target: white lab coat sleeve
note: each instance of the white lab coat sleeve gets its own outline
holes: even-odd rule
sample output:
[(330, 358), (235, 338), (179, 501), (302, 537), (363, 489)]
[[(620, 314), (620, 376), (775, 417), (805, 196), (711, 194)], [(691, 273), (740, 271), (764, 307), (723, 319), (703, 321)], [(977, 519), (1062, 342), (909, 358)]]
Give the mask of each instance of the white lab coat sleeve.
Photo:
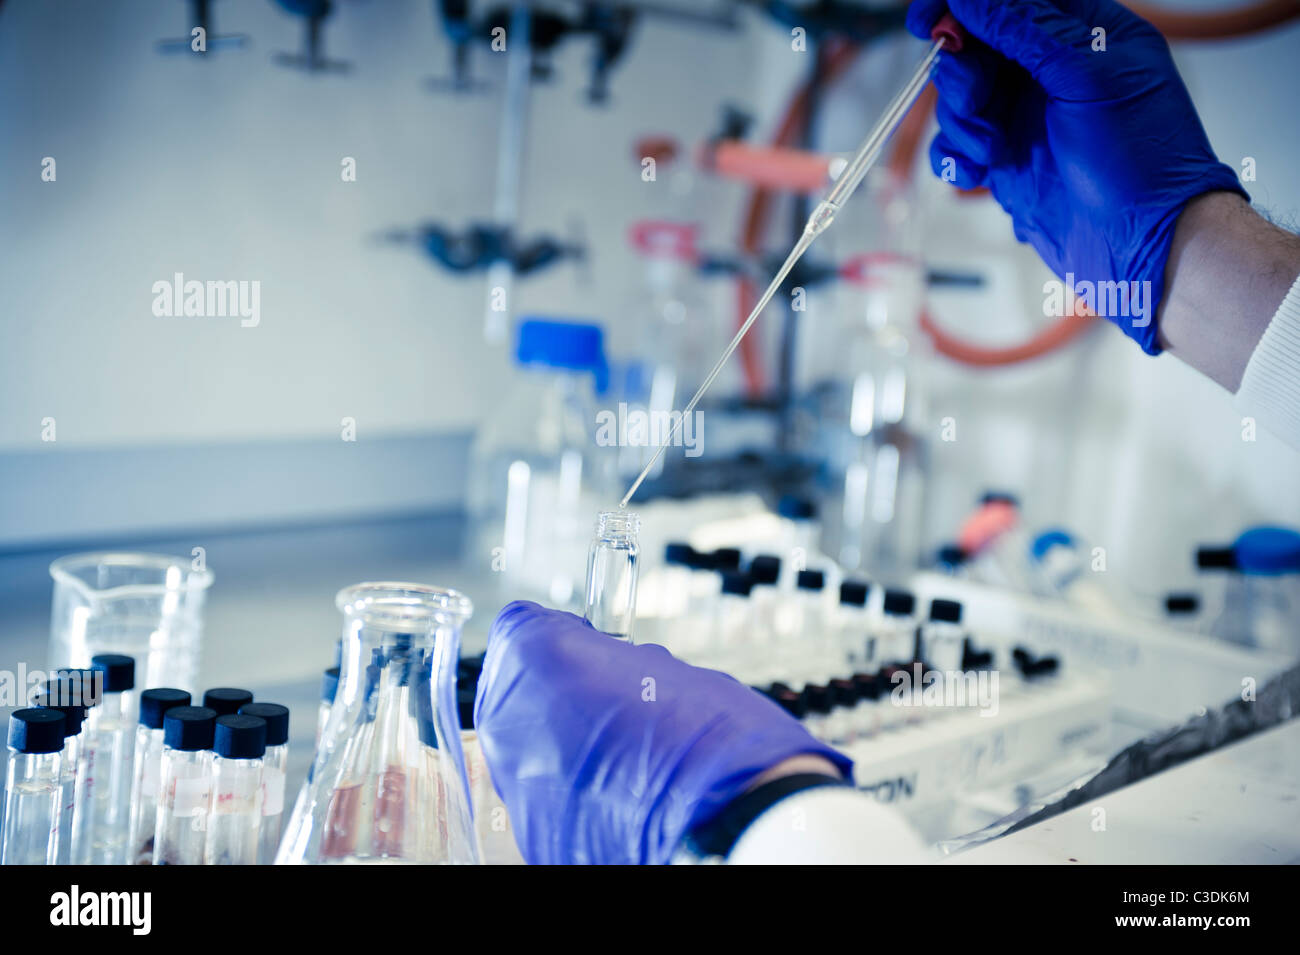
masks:
[(934, 861), (934, 857), (900, 814), (870, 795), (845, 787), (817, 787), (793, 794), (775, 803), (745, 829), (727, 857), (727, 864), (809, 864), (920, 863)]
[(1236, 398), (1236, 405), (1241, 414), (1253, 417), (1256, 423), (1300, 451), (1300, 276), (1294, 283), (1257, 344), (1245, 370)]

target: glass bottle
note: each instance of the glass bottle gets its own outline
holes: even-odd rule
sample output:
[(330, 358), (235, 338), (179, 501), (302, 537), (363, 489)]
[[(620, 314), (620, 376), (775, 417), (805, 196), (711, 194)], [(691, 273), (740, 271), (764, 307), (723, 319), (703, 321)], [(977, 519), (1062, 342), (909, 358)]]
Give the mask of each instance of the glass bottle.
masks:
[(96, 778), (98, 774), (95, 763), (95, 750), (90, 741), (90, 713), (103, 702), (104, 672), (87, 669), (62, 668), (56, 671), (56, 681), (62, 693), (66, 693), (72, 702), (85, 708), (86, 714), (79, 742), (75, 771), (74, 798), (70, 837), (68, 843), (70, 863), (87, 863), (91, 841), (89, 824), (92, 820), (91, 803)]
[(886, 589), (882, 603), (882, 613), (877, 636), (877, 649), (879, 660), (886, 665), (899, 665), (911, 663), (916, 657), (916, 641), (915, 596), (909, 591), (894, 589)]
[(871, 584), (856, 580), (845, 580), (840, 585), (837, 621), (838, 643), (837, 662), (842, 663), (849, 674), (863, 670), (874, 662), (874, 637), (867, 606), (871, 591)]
[(455, 680), (461, 629), (473, 610), (469, 599), (459, 592), (410, 583), (363, 583), (341, 590), (335, 601), (344, 616), (345, 649), (338, 693), (308, 781), (286, 828), (275, 863), (478, 863), (456, 705)]
[(635, 619), (638, 566), (638, 536), (640, 529), (640, 519), (634, 512), (620, 511), (604, 511), (598, 515), (595, 534), (590, 547), (588, 560), (585, 619), (596, 629), (632, 644)]
[(92, 656), (106, 651), (134, 656), (140, 686), (175, 686), (194, 692), (202, 634), (204, 600), (214, 577), (201, 561), (158, 554), (113, 552), (76, 554), (55, 560), (48, 569), (54, 580), (49, 656), (52, 666), (88, 667)]
[(262, 769), (262, 817), (259, 832), (258, 864), (273, 864), (281, 835), (288, 756), (289, 722), (289, 709), (283, 705), (272, 703), (249, 703), (240, 708), (240, 714), (261, 718), (266, 724), (266, 744)]
[(214, 731), (211, 798), (205, 838), (204, 863), (210, 865), (256, 865), (258, 860), (260, 827), (262, 816), (262, 789), (263, 757), (266, 751), (267, 727), (266, 721), (256, 716), (229, 714), (216, 717)]
[(933, 599), (930, 604), (929, 619), (921, 628), (921, 656), (926, 668), (948, 673), (961, 673), (966, 634), (961, 626), (962, 608), (961, 602), (945, 599)]
[(60, 864), (71, 863), (72, 826), (76, 805), (78, 770), (82, 745), (82, 733), (87, 707), (77, 703), (70, 681), (63, 679), (51, 682), (35, 696), (32, 702), (34, 706), (61, 712), (65, 719), (65, 737), (60, 766), (61, 804), (58, 831), (58, 840), (55, 863)]
[(164, 743), (163, 721), (166, 713), (173, 708), (191, 705), (191, 696), (187, 691), (171, 688), (150, 688), (140, 694), (139, 721), (136, 732), (127, 863), (145, 865), (152, 864), (159, 791), (161, 779), (161, 762)]
[(102, 675), (102, 702), (89, 711), (85, 730), (83, 759), (91, 768), (87, 775), (83, 802), (86, 816), (81, 841), (74, 835), (74, 863), (112, 866), (126, 863), (130, 818), (130, 801), (133, 773), (136, 713), (135, 699), (135, 658), (124, 654), (97, 654), (92, 659), (92, 669)]
[(164, 748), (161, 760), (161, 781), (155, 831), (153, 864), (198, 865), (203, 863), (208, 813), (211, 801), (212, 767), (216, 713), (209, 708), (185, 706), (170, 709), (163, 718)]
[(53, 709), (27, 708), (14, 711), (10, 717), (8, 729), (9, 760), (7, 766), (3, 831), (0, 835), (0, 865), (33, 865), (56, 864), (63, 791), (61, 777), (62, 750), (65, 744), (65, 720), (62, 713)]

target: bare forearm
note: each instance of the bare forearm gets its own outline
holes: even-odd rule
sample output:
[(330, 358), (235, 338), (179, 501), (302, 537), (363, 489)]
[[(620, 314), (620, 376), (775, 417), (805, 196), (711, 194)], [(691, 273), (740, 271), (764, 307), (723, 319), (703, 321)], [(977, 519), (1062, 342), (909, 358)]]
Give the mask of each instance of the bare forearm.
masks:
[(1300, 271), (1300, 238), (1276, 227), (1255, 212), (1243, 198), (1228, 192), (1213, 192), (1190, 201), (1179, 218), (1165, 274), (1166, 287), (1158, 318), (1161, 346), (1227, 389), (1236, 393), (1251, 354)]

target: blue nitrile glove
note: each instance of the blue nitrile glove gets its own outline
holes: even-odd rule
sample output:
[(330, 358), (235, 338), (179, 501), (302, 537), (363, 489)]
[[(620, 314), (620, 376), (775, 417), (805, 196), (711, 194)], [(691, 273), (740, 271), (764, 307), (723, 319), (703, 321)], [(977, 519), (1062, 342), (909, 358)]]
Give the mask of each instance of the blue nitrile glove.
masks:
[[(1159, 354), (1155, 317), (1164, 289), (1164, 274), (1176, 220), (1189, 199), (1212, 190), (1230, 190), (1248, 198), (1232, 169), (1217, 160), (1160, 32), (1118, 3), (1100, 0), (913, 0), (908, 12), (908, 30), (924, 38), (948, 8), (974, 39), (959, 53), (941, 55), (935, 74), (940, 128), (929, 152), (936, 175), (950, 169), (962, 189), (986, 185), (1012, 218), (1017, 239), (1031, 243), (1051, 269), (1095, 311), (1114, 321), (1149, 354)], [(1120, 281), (1143, 297), (1119, 309), (1108, 303), (1110, 285), (1089, 303), (1087, 284)]]
[(801, 724), (757, 692), (722, 673), (685, 664), (658, 645), (631, 646), (597, 631), (579, 617), (521, 601), (507, 605), (493, 623), (475, 706), (476, 729), (496, 787), (506, 805), (523, 857), (532, 864), (659, 864), (667, 862), (688, 830), (714, 817), (761, 773), (789, 757), (805, 754), (824, 756), (848, 775), (852, 761), (814, 739)]

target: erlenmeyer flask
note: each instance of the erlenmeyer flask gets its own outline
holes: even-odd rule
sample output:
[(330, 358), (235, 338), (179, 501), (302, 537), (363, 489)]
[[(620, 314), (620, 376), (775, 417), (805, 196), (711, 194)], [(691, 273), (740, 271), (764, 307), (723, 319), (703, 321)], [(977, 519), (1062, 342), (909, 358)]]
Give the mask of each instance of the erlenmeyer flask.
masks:
[(276, 858), (277, 864), (369, 863), (478, 863), (456, 704), (455, 679), (461, 628), (473, 611), (470, 600), (458, 592), (408, 583), (362, 583), (340, 591), (335, 602), (344, 615), (344, 648), (338, 690), (309, 776), (288, 824)]
[(92, 656), (105, 652), (131, 655), (135, 660), (136, 684), (140, 687), (174, 687), (194, 692), (201, 643), (203, 604), (214, 575), (199, 562), (166, 555), (142, 553), (85, 553), (62, 557), (49, 565), (54, 584), (49, 651), (49, 667), (89, 667)]

